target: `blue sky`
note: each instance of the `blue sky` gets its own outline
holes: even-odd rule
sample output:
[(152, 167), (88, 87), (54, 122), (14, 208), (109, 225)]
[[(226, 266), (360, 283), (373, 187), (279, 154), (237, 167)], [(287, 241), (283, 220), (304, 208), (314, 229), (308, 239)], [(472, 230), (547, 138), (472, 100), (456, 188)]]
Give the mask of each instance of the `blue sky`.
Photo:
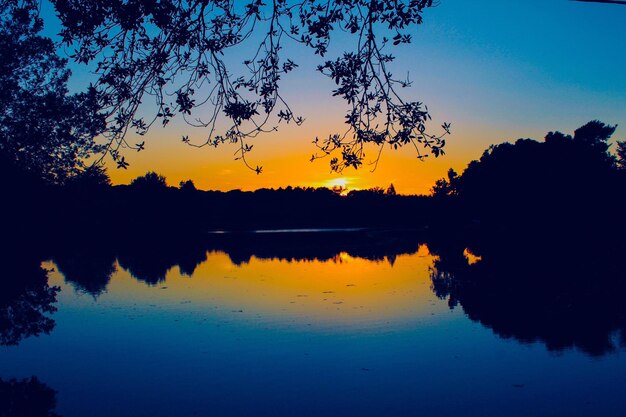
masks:
[[(407, 168), (403, 161), (414, 157), (410, 154), (386, 152), (382, 161), (383, 167), (372, 174), (364, 170), (349, 173), (351, 182), (358, 187), (385, 185), (394, 180), (401, 192), (427, 192), (435, 179), (443, 176), (450, 166), (460, 171), (472, 159), (478, 158), (488, 145), (522, 137), (542, 138), (549, 130), (569, 132), (593, 119), (620, 125), (614, 139), (626, 139), (626, 6), (557, 0), (474, 0), (441, 0), (439, 5), (426, 11), (423, 24), (414, 30), (413, 43), (397, 49), (393, 70), (398, 77), (404, 78), (408, 72), (415, 85), (403, 91), (406, 97), (426, 102), (436, 124), (446, 121), (452, 123), (453, 135), (448, 142), (447, 157), (423, 164), (411, 162), (409, 173), (384, 167), (384, 163)], [(289, 127), (272, 136), (266, 136), (255, 143), (258, 158), (267, 169), (266, 174), (250, 178), (244, 167), (232, 161), (232, 149), (182, 150), (178, 138), (180, 132), (203, 136), (181, 123), (172, 125), (169, 131), (154, 131), (147, 136), (148, 151), (132, 158), (137, 162), (121, 178), (112, 170), (113, 179), (124, 183), (130, 176), (154, 169), (177, 181), (188, 176), (206, 188), (249, 188), (320, 184), (333, 179), (324, 160), (311, 165), (306, 162), (312, 153), (311, 138), (342, 130), (345, 106), (341, 101), (330, 97), (333, 84), (313, 70), (320, 60), (307, 51), (288, 47), (286, 51), (301, 65), (300, 69), (285, 79), (284, 94), (296, 112), (305, 116), (308, 121), (300, 128)], [(335, 40), (330, 54), (354, 47), (349, 39), (342, 35)], [(79, 87), (89, 78), (81, 68), (75, 68), (74, 86)], [(293, 165), (283, 162), (290, 159), (302, 160), (303, 169), (294, 172)], [(59, 27), (52, 23), (46, 31), (53, 32)], [(50, 8), (44, 4), (44, 14), (50, 15)]]

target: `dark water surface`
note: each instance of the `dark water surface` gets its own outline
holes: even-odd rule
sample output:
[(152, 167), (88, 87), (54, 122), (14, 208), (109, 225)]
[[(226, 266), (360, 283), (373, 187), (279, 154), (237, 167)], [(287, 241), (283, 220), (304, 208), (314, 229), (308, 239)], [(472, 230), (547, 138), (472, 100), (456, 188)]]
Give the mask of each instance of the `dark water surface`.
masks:
[[(616, 333), (609, 336), (617, 348), (595, 355), (573, 346), (554, 350), (539, 339), (524, 344), (514, 335), (504, 336), (465, 315), (463, 307), (452, 308), (432, 290), (435, 257), (422, 243), (406, 253), (373, 257), (342, 250), (331, 257), (277, 257), (253, 256), (235, 260), (224, 251), (210, 250), (197, 266), (170, 266), (164, 276), (140, 277), (146, 269), (118, 258), (108, 282), (96, 291), (65, 276), (63, 267), (54, 260), (45, 262), (43, 267), (56, 269), (49, 273), (49, 286), (59, 286), (57, 312), (48, 315), (57, 323), (51, 333), (22, 339), (17, 345), (0, 347), (0, 377), (5, 385), (35, 376), (39, 384), (56, 392), (56, 414), (68, 417), (97, 416), (503, 416), (626, 416), (626, 356)], [(466, 252), (471, 263), (481, 261)], [(155, 255), (153, 263), (162, 261)]]

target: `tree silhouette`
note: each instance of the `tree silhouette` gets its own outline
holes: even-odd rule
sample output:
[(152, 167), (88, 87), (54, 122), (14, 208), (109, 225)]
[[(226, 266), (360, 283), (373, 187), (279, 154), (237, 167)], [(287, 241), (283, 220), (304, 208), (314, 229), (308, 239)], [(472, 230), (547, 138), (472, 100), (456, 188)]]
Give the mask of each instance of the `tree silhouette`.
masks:
[(626, 141), (618, 141), (617, 144), (617, 152), (616, 150), (617, 156), (617, 164), (620, 169), (626, 169)]
[(154, 172), (149, 172), (144, 175), (136, 178), (132, 180), (131, 185), (133, 187), (144, 190), (149, 191), (164, 189), (167, 187), (166, 178), (163, 176)]
[[(441, 134), (428, 134), (425, 128), (430, 114), (421, 102), (405, 102), (396, 90), (411, 83), (393, 77), (387, 66), (395, 59), (387, 50), (412, 41), (411, 29), (422, 22), (423, 11), (434, 5), (433, 0), (384, 1), (380, 0), (314, 0), (302, 2), (249, 0), (242, 2), (215, 0), (196, 1), (150, 0), (132, 0), (124, 2), (104, 2), (97, 0), (52, 0), (63, 26), (61, 33), (64, 44), (72, 48), (72, 56), (78, 63), (96, 63), (100, 76), (95, 87), (109, 123), (107, 152), (122, 168), (128, 164), (120, 153), (122, 146), (142, 150), (145, 142), (133, 144), (126, 141), (129, 130), (142, 135), (157, 121), (165, 125), (178, 113), (191, 125), (208, 128), (208, 135), (199, 143), (193, 143), (184, 135), (183, 142), (196, 146), (216, 146), (225, 142), (238, 144), (237, 158), (260, 174), (262, 167), (247, 164), (246, 155), (252, 148), (247, 141), (263, 132), (274, 131), (280, 122), (301, 124), (305, 120), (295, 114), (280, 92), (280, 80), (299, 65), (284, 55), (283, 49), (289, 41), (309, 48), (321, 57), (326, 57), (333, 32), (342, 31), (352, 36), (354, 49), (322, 62), (317, 70), (337, 83), (333, 95), (345, 98), (350, 108), (346, 115), (347, 131), (330, 135), (325, 139), (315, 141), (318, 151), (311, 159), (339, 153), (340, 157), (331, 157), (331, 168), (336, 171), (363, 165), (366, 144), (378, 145), (379, 151), (387, 144), (395, 148), (406, 145), (413, 146), (421, 159), (425, 148), (436, 156), (441, 155), (450, 126), (445, 123)], [(241, 56), (241, 50), (250, 52), (239, 67), (233, 65), (230, 55)], [(155, 101), (158, 110), (151, 114), (141, 105), (149, 98)]]
[(431, 192), (434, 197), (449, 197), (457, 194), (457, 187), (458, 175), (454, 169), (450, 168), (447, 174), (447, 179), (443, 178), (436, 181), (435, 185), (432, 187)]
[(575, 131), (573, 136), (557, 132), (547, 133), (544, 143), (529, 139), (520, 139), (513, 143), (504, 143), (489, 147), (479, 160), (471, 162), (463, 173), (458, 178), (452, 170), (447, 179), (439, 180), (433, 189), (434, 195), (457, 196), (463, 205), (462, 213), (481, 222), (484, 227), (513, 228), (526, 231), (551, 229), (559, 225), (566, 231), (578, 230), (581, 226), (599, 225), (607, 215), (617, 214), (622, 193), (615, 188), (624, 186), (617, 182), (616, 157), (609, 152), (608, 141), (616, 128), (597, 121), (591, 121)]
[(191, 193), (197, 191), (197, 190), (193, 181), (191, 180), (188, 180), (184, 181), (180, 181), (179, 186), (180, 190), (184, 192)]
[(94, 141), (94, 137), (105, 129), (105, 118), (97, 113), (99, 105), (95, 90), (85, 93), (69, 95), (67, 85), (69, 72), (66, 68), (66, 61), (55, 54), (55, 47), (51, 40), (38, 35), (42, 28), (42, 20), (38, 17), (37, 3), (28, 1), (2, 0), (0, 5), (0, 92), (0, 157), (5, 162), (49, 182), (62, 183), (68, 178), (78, 174), (86, 167), (86, 160), (94, 153), (101, 152), (103, 148)]
[(65, 183), (68, 188), (82, 191), (97, 190), (102, 190), (111, 185), (111, 181), (106, 171), (105, 167), (99, 164), (88, 166), (84, 171), (83, 171), (74, 176), (67, 179)]

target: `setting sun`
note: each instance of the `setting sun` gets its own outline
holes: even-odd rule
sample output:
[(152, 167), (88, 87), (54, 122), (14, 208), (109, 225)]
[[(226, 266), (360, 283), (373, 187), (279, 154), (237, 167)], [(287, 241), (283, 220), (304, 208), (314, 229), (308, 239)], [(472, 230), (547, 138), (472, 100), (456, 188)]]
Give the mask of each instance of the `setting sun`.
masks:
[(341, 188), (346, 189), (350, 183), (350, 179), (343, 177), (341, 178), (337, 178), (327, 181), (324, 185), (325, 187), (332, 188)]

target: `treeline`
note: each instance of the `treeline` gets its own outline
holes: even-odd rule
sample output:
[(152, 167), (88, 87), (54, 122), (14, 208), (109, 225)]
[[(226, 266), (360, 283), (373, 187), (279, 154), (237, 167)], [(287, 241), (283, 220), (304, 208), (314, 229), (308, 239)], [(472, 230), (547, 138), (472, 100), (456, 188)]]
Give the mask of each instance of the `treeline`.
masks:
[(151, 172), (136, 179), (129, 185), (111, 186), (102, 170), (83, 178), (79, 178), (62, 186), (31, 183), (24, 188), (11, 181), (13, 211), (12, 215), (17, 221), (11, 224), (17, 234), (34, 228), (37, 233), (45, 229), (53, 240), (72, 239), (91, 234), (112, 239), (129, 239), (139, 236), (145, 240), (152, 234), (174, 234), (187, 235), (219, 230), (237, 231), (246, 230), (300, 228), (375, 228), (386, 227), (425, 228), (437, 211), (437, 202), (425, 196), (402, 196), (380, 189), (353, 191), (344, 197), (336, 190), (325, 188), (309, 188), (261, 189), (251, 192), (236, 190), (226, 192), (197, 190), (191, 181), (183, 182), (180, 187), (169, 187), (162, 176)]
[(251, 192), (236, 190), (226, 192), (197, 190), (192, 181), (182, 181), (178, 187), (168, 186), (164, 177), (152, 172), (137, 178), (129, 185), (112, 186), (104, 168), (96, 166), (68, 179), (64, 184), (48, 184), (9, 164), (0, 164), (8, 206), (8, 229), (19, 234), (35, 231), (59, 238), (73, 239), (94, 233), (109, 239), (128, 239), (133, 235), (203, 233), (214, 230), (245, 230), (299, 228), (379, 228), (428, 229), (456, 233), (479, 229), (482, 235), (498, 235), (520, 233), (550, 233), (558, 237), (585, 234), (601, 238), (626, 231), (626, 161), (626, 146), (618, 141), (617, 154), (611, 153), (608, 141), (616, 128), (594, 121), (576, 130), (573, 136), (551, 131), (542, 142), (529, 139), (492, 146), (476, 161), (472, 161), (461, 175), (450, 169), (448, 178), (437, 181), (430, 196), (397, 196), (394, 188), (353, 191), (344, 196), (341, 189), (288, 187), (284, 189), (261, 189)]
[(616, 153), (611, 152), (609, 140), (617, 128), (598, 121), (592, 121), (577, 129), (573, 136), (557, 132), (549, 132), (542, 142), (530, 139), (520, 139), (513, 143), (505, 143), (489, 147), (479, 160), (472, 161), (461, 175), (450, 169), (447, 178), (439, 180), (433, 188), (433, 195), (437, 198), (454, 202), (465, 221), (480, 225), (481, 230), (486, 233), (525, 233), (541, 231), (551, 231), (555, 233), (578, 234), (582, 232), (608, 234), (624, 230), (626, 201), (626, 142), (616, 142)]
[[(626, 307), (621, 300), (626, 284), (623, 256), (626, 251), (626, 147), (620, 141), (614, 154), (608, 142), (616, 128), (593, 121), (569, 135), (549, 132), (544, 141), (525, 139), (490, 147), (479, 160), (471, 162), (461, 175), (452, 171), (435, 185), (431, 196), (401, 196), (379, 189), (355, 192), (343, 197), (336, 190), (307, 188), (223, 192), (198, 190), (189, 182), (169, 188), (164, 178), (151, 172), (126, 186), (111, 186), (103, 170), (95, 170), (62, 185), (47, 185), (3, 166), (8, 205), (4, 238), (8, 238), (3, 263), (9, 266), (0, 300), (0, 314), (20, 308), (34, 321), (23, 326), (8, 320), (0, 324), (0, 343), (11, 344), (33, 333), (50, 332), (51, 324), (46, 317), (53, 307), (56, 290), (45, 285), (46, 272), (39, 267), (42, 259), (52, 259), (70, 284), (95, 296), (105, 291), (117, 263), (137, 279), (152, 286), (163, 281), (168, 270), (178, 264), (182, 273), (190, 275), (206, 259), (207, 251), (224, 251), (237, 266), (253, 257), (290, 260), (330, 260), (343, 251), (365, 259), (390, 261), (401, 254), (415, 253), (423, 242), (436, 257), (432, 270), (433, 291), (453, 308), (460, 306), (470, 318), (492, 329), (496, 334), (526, 342), (540, 341), (553, 350), (576, 348), (592, 355), (603, 355), (626, 345)], [(210, 230), (251, 230), (284, 228), (366, 228), (356, 232), (262, 234), (248, 233), (210, 234)], [(478, 262), (469, 262), (468, 251), (477, 257)]]

